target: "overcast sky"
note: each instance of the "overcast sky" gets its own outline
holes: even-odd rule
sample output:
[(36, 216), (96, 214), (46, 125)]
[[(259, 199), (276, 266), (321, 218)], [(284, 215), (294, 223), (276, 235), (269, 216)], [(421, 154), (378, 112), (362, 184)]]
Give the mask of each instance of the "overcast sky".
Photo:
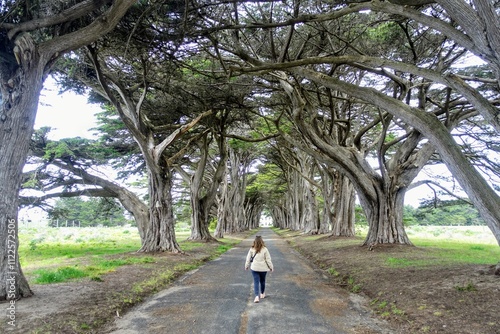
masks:
[(89, 105), (87, 102), (87, 97), (70, 92), (66, 92), (59, 96), (58, 90), (53, 79), (50, 77), (45, 81), (44, 88), (41, 93), (39, 106), (35, 124), (35, 130), (45, 126), (49, 126), (53, 129), (49, 136), (50, 139), (57, 140), (63, 138), (78, 137), (92, 138), (92, 132), (88, 130), (96, 126), (94, 114), (101, 109), (96, 105)]

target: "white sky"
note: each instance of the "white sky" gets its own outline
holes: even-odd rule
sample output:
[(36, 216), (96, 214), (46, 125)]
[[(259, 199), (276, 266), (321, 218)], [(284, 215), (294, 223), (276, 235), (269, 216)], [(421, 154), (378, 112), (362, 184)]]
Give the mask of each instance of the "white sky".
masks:
[(79, 95), (72, 92), (66, 92), (63, 94), (59, 95), (55, 82), (50, 76), (44, 84), (44, 88), (41, 93), (39, 106), (37, 116), (35, 122), (35, 130), (45, 126), (49, 126), (53, 129), (49, 135), (49, 139), (56, 140), (63, 138), (81, 137), (92, 138), (92, 133), (89, 129), (97, 126), (94, 114), (100, 111), (100, 107), (93, 105), (87, 103), (87, 96)]

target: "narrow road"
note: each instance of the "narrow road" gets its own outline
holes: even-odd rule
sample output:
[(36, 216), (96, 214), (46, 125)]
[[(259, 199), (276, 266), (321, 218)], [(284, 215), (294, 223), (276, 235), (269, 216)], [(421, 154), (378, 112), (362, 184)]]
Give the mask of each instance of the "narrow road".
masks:
[(321, 273), (316, 271), (274, 231), (264, 228), (260, 232), (270, 252), (275, 269), (273, 273), (268, 274), (266, 282), (266, 298), (259, 303), (253, 303), (252, 274), (244, 269), (245, 258), (255, 236), (244, 240), (237, 246), (220, 257), (183, 277), (171, 287), (161, 292), (115, 321), (113, 328), (107, 333), (126, 334), (138, 333), (145, 334), (228, 334), (264, 333), (268, 334), (351, 333), (363, 334), (392, 333), (385, 324), (373, 319), (367, 310), (360, 305), (361, 297), (347, 293), (331, 284)]

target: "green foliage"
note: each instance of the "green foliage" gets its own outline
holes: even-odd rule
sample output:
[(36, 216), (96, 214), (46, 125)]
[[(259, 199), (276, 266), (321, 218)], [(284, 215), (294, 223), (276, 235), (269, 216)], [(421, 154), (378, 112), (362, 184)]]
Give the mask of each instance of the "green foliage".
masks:
[(81, 227), (102, 225), (103, 226), (115, 226), (134, 223), (125, 217), (123, 209), (116, 199), (108, 198), (90, 198), (85, 200), (81, 197), (74, 197), (72, 198), (59, 198), (53, 208), (47, 212), (49, 217), (52, 220), (52, 226), (64, 226), (69, 220), (69, 227), (75, 224)]
[[(487, 224), (484, 221), (480, 216), (478, 211), (473, 207), (469, 205), (457, 204), (452, 205), (436, 207), (427, 207), (427, 206), (416, 208), (409, 206), (404, 206), (403, 222), (405, 226), (423, 225), (442, 226), (483, 226)], [(362, 208), (360, 205), (356, 205), (355, 210), (355, 221), (358, 226), (366, 226), (367, 222), (366, 217)], [(434, 232), (439, 234), (439, 231)]]
[(281, 198), (282, 194), (286, 191), (286, 184), (282, 176), (282, 173), (280, 169), (277, 165), (271, 163), (267, 163), (258, 167), (258, 173), (253, 176), (251, 181), (247, 186), (246, 190), (247, 192), (247, 196), (251, 196), (255, 194), (259, 194), (271, 202), (274, 200)]
[(361, 226), (367, 226), (368, 224), (366, 217), (362, 208), (360, 205), (356, 205), (355, 208), (355, 221), (356, 225)]
[(216, 229), (217, 223), (217, 219), (216, 217), (212, 217), (209, 222), (209, 229), (210, 231), (214, 231)]
[(35, 148), (34, 154), (42, 158), (47, 161), (58, 160), (63, 161), (72, 165), (100, 165), (108, 163), (116, 154), (113, 149), (104, 145), (99, 141), (79, 137), (69, 138), (65, 138), (58, 141), (53, 141), (46, 138), (50, 130), (50, 129), (45, 128), (36, 131), (33, 136), (33, 145)]
[[(417, 221), (419, 225), (432, 225), (437, 226), (441, 225), (448, 226), (463, 226), (486, 225), (484, 221), (480, 216), (478, 211), (473, 206), (467, 205), (463, 205), (463, 203), (449, 202), (438, 207), (430, 206), (422, 206), (411, 213), (413, 220)], [(409, 212), (405, 212), (405, 215), (409, 215)]]
[(401, 31), (396, 22), (385, 22), (380, 24), (373, 27), (368, 27), (366, 31), (366, 35), (375, 43), (382, 43), (391, 42), (401, 37)]

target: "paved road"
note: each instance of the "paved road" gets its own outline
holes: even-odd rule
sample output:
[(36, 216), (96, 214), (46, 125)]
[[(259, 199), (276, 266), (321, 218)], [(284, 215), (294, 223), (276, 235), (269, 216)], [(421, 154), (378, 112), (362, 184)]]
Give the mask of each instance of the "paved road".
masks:
[(226, 334), (267, 333), (265, 334), (354, 333), (361, 334), (392, 333), (385, 325), (371, 318), (368, 311), (361, 306), (359, 296), (349, 294), (328, 283), (324, 276), (309, 266), (306, 260), (297, 253), (280, 237), (270, 229), (265, 228), (258, 232), (263, 238), (270, 252), (275, 270), (269, 274), (266, 283), (266, 298), (259, 303), (253, 303), (252, 277), (250, 271), (244, 271), (244, 261), (254, 237), (250, 237), (217, 259), (186, 275), (175, 284), (129, 312), (115, 322), (111, 333), (122, 334), (140, 333), (145, 334)]

